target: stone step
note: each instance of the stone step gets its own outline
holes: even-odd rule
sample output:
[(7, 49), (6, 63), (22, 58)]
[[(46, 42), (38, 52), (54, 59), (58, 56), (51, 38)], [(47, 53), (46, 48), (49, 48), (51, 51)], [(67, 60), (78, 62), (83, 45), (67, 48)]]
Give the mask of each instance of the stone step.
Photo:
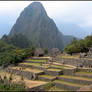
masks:
[(44, 74), (56, 76), (63, 74), (62, 70), (60, 69), (49, 68), (43, 71), (46, 73)]
[(52, 81), (56, 79), (56, 76), (46, 75), (39, 75), (38, 78), (39, 80), (46, 81)]
[(69, 76), (65, 75), (62, 75), (57, 77), (59, 80), (70, 82), (74, 82), (75, 83), (88, 85), (92, 84), (92, 79), (90, 78), (81, 77), (73, 76), (67, 75)]
[(70, 82), (67, 82), (59, 80), (54, 80), (56, 81), (52, 81), (55, 83), (56, 87), (57, 87), (67, 90), (75, 91), (79, 89), (81, 87), (85, 85), (82, 85)]
[(77, 72), (73, 75), (77, 76), (89, 78), (92, 78), (92, 72)]

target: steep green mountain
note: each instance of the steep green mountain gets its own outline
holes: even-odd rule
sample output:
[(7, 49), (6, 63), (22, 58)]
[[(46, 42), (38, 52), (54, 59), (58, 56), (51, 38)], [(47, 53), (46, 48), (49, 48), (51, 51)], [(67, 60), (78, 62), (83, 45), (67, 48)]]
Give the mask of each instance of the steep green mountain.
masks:
[(22, 11), (19, 17), (14, 25), (11, 30), (9, 36), (10, 37), (14, 36), (15, 34), (19, 34), (21, 33), (27, 37), (29, 41), (31, 41), (33, 45), (35, 45), (37, 47), (45, 48), (49, 49), (54, 48), (59, 48), (61, 51), (64, 47), (64, 39), (62, 34), (58, 29), (56, 25), (52, 19), (48, 17), (48, 16), (43, 6), (40, 2), (34, 2), (31, 4)]
[(31, 47), (29, 46), (33, 44), (30, 42), (29, 41), (25, 35), (18, 33), (20, 34), (15, 34), (14, 36), (10, 37), (6, 35), (5, 35), (0, 39), (3, 41), (8, 44), (11, 44), (20, 48), (26, 48)]
[(74, 37), (69, 35), (65, 35), (63, 36), (64, 42), (64, 47), (68, 44), (70, 43), (73, 38)]

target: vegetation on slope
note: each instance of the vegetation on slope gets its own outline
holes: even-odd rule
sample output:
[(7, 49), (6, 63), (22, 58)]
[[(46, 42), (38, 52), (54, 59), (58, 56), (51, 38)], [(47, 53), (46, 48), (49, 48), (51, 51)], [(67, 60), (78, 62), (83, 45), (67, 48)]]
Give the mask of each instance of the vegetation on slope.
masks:
[(35, 55), (34, 54), (35, 48), (36, 47), (32, 46), (29, 48), (23, 49), (13, 46), (15, 45), (8, 44), (1, 40), (0, 41), (0, 66), (6, 66), (11, 64), (15, 64), (22, 61), (29, 56)]
[(29, 41), (26, 37), (25, 35), (18, 33), (20, 34), (15, 34), (14, 36), (10, 37), (6, 35), (3, 36), (1, 40), (7, 43), (7, 44), (11, 44), (18, 47), (23, 48), (27, 48), (33, 43), (29, 42)]
[(84, 52), (88, 52), (90, 47), (92, 46), (92, 35), (85, 37), (85, 39), (78, 40), (74, 39), (72, 40), (70, 44), (69, 44), (65, 47), (64, 51), (69, 54), (76, 53)]
[(11, 74), (8, 79), (5, 75), (3, 78), (0, 76), (0, 91), (24, 91), (25, 89), (25, 84), (21, 82), (22, 83), (15, 83), (12, 81), (13, 79)]

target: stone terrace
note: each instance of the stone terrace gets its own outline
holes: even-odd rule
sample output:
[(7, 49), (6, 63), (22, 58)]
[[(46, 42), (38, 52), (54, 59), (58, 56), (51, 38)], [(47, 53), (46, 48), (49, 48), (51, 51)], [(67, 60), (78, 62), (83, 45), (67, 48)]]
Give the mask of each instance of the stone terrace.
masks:
[[(44, 90), (48, 91), (52, 90), (56, 91), (60, 90), (59, 91), (65, 90), (69, 91), (71, 90), (75, 91), (79, 89), (81, 89), (79, 88), (83, 86), (87, 86), (91, 84), (92, 84), (92, 71), (87, 70), (87, 69), (85, 70), (80, 68), (76, 68), (76, 66), (64, 64), (56, 61), (52, 63), (50, 63), (48, 59), (46, 57), (44, 58), (39, 58), (39, 59), (35, 57), (36, 58), (31, 58), (27, 59), (22, 63), (21, 63), (17, 66), (15, 66), (9, 67), (3, 70), (10, 74), (11, 73), (17, 76), (23, 77), (23, 79), (27, 79), (29, 81), (27, 82), (33, 81), (31, 82), (35, 83), (35, 81), (39, 83), (40, 82), (41, 82), (43, 83), (38, 85), (32, 86), (33, 84), (29, 83), (29, 85), (30, 85), (29, 89), (32, 90)], [(46, 87), (49, 85), (49, 88), (45, 88), (44, 89), (44, 85)], [(51, 84), (49, 84), (50, 82)], [(50, 85), (52, 84), (52, 86)]]

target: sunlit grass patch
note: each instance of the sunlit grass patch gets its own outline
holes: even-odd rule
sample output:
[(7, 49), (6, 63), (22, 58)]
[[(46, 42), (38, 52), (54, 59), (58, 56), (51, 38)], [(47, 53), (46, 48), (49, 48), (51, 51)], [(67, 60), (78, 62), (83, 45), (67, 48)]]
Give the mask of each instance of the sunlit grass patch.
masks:
[(56, 68), (65, 69), (74, 69), (74, 67), (63, 65), (50, 65)]
[(81, 84), (76, 83), (76, 84), (72, 82), (67, 82), (59, 80), (55, 80), (54, 82), (63, 84), (68, 85), (81, 87), (85, 85)]
[(80, 72), (76, 72), (76, 74), (83, 74), (88, 75), (92, 75), (92, 72), (88, 72), (84, 71), (86, 72), (82, 71), (78, 71)]
[(49, 68), (49, 69), (46, 70), (50, 71), (61, 71), (61, 69)]
[(40, 75), (40, 77), (43, 77), (51, 79), (56, 78), (56, 76), (46, 75)]
[(61, 91), (70, 92), (70, 91), (60, 88), (59, 88), (55, 86), (51, 87), (48, 91)]
[(42, 70), (29, 68), (16, 67), (12, 67), (12, 69), (14, 69), (24, 71), (37, 73), (44, 72)]
[(37, 66), (41, 66), (41, 64), (39, 63), (21, 63), (19, 64), (30, 65)]
[(37, 60), (32, 59), (28, 59), (25, 61), (29, 61), (38, 62), (47, 62), (49, 60), (39, 60), (35, 59)]
[(59, 77), (63, 78), (61, 77), (65, 78), (74, 79), (78, 80), (77, 79), (81, 80), (85, 80), (92, 81), (92, 79), (90, 78), (80, 77), (74, 76), (70, 75), (72, 76), (68, 75), (69, 76), (65, 75), (60, 75)]

